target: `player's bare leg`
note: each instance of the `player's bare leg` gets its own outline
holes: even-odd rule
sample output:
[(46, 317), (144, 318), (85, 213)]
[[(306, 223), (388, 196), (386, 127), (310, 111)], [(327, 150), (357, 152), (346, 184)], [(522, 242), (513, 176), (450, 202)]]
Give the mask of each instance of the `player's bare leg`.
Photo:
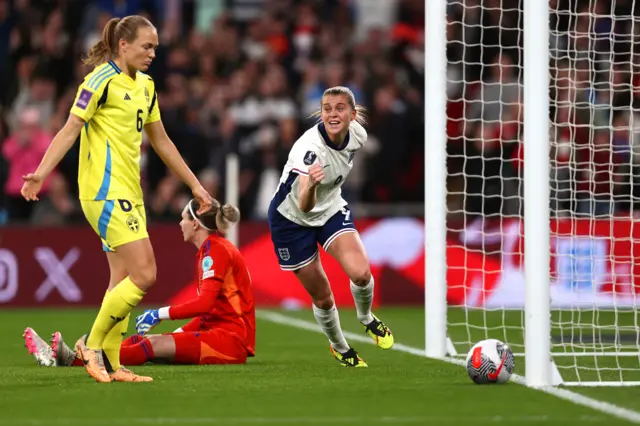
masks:
[(23, 334), (25, 345), (29, 353), (33, 355), (39, 365), (43, 366), (52, 367), (56, 366), (56, 359), (53, 352), (47, 343), (31, 328), (27, 327)]
[(121, 347), (120, 356), (123, 363), (127, 365), (142, 365), (149, 362), (166, 364), (174, 362), (176, 354), (176, 346), (174, 340), (171, 335), (149, 335), (145, 336), (133, 335), (126, 338)]
[(356, 232), (348, 232), (338, 236), (325, 250), (338, 261), (351, 281), (350, 285), (356, 308), (359, 321), (363, 324), (366, 332), (381, 349), (390, 349), (394, 343), (394, 338), (388, 327), (371, 312), (374, 293), (374, 280), (370, 270), (369, 262), (362, 242)]
[(319, 257), (316, 257), (311, 263), (295, 271), (296, 276), (313, 300), (313, 309), (316, 320), (330, 341), (330, 350), (332, 354), (343, 366), (358, 367), (366, 367), (367, 365), (358, 355), (356, 351), (348, 345), (341, 328), (337, 309), (329, 281), (322, 267)]
[(147, 337), (153, 349), (154, 359), (156, 362), (171, 363), (174, 361), (176, 354), (176, 346), (174, 338), (170, 335), (151, 335)]

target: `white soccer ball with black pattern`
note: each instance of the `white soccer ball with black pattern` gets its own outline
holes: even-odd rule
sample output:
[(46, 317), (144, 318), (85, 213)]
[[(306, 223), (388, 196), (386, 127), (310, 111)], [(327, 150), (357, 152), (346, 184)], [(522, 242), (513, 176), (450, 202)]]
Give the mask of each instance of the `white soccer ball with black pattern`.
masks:
[(488, 339), (479, 342), (471, 348), (467, 356), (466, 361), (467, 370), (470, 377), (476, 384), (499, 383), (503, 383), (509, 380), (515, 366), (514, 356), (509, 346), (496, 339)]

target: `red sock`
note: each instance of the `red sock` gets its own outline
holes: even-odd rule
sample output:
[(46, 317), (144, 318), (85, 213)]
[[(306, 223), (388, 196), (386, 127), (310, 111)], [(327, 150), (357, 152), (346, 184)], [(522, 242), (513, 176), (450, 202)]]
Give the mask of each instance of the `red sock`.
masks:
[(136, 335), (138, 334), (134, 334), (124, 339), (121, 346), (128, 346), (136, 344), (140, 342), (144, 339), (144, 336)]
[(122, 345), (120, 351), (120, 360), (123, 365), (140, 365), (153, 360), (154, 356), (153, 348), (148, 339), (145, 339), (140, 342), (135, 344), (126, 346)]
[[(139, 344), (144, 341), (144, 336), (141, 336), (133, 334), (123, 341), (120, 352), (121, 362), (128, 365), (141, 365), (153, 358), (153, 350), (147, 339), (144, 348)], [(75, 358), (72, 364), (73, 367), (84, 366), (83, 360)], [(150, 355), (150, 359), (147, 359), (145, 348)], [(128, 348), (131, 350), (124, 350)]]

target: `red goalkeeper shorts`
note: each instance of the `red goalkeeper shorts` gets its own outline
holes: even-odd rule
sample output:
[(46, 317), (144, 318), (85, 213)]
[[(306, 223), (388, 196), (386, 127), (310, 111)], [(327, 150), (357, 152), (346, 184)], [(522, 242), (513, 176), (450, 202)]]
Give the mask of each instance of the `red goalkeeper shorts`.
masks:
[(173, 333), (169, 334), (175, 339), (176, 351), (174, 363), (179, 364), (205, 365), (212, 364), (242, 364), (246, 363), (247, 355), (247, 351), (243, 341), (237, 334), (223, 329), (213, 329), (204, 331)]

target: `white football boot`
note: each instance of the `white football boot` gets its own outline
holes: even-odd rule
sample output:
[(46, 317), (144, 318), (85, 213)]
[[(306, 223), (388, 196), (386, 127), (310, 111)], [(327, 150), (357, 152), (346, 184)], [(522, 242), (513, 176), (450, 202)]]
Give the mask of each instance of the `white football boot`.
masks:
[(56, 359), (52, 349), (47, 342), (42, 339), (31, 327), (27, 327), (23, 334), (25, 345), (29, 353), (33, 355), (39, 365), (49, 367), (56, 367)]

